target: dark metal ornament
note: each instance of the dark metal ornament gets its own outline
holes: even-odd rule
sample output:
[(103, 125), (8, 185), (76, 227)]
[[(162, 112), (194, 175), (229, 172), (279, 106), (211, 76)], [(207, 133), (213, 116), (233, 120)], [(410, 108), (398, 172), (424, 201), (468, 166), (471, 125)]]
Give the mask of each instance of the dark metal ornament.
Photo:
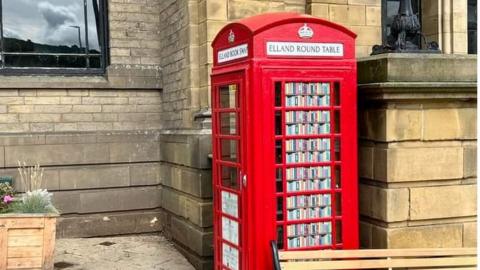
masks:
[[(386, 53), (440, 53), (438, 42), (427, 42), (425, 36), (421, 31), (421, 25), (417, 15), (413, 12), (411, 0), (400, 0), (400, 4), (398, 12), (395, 16), (390, 27), (391, 33), (387, 38), (386, 44), (373, 46), (371, 55)], [(424, 48), (420, 48), (414, 41), (420, 39), (424, 45)]]

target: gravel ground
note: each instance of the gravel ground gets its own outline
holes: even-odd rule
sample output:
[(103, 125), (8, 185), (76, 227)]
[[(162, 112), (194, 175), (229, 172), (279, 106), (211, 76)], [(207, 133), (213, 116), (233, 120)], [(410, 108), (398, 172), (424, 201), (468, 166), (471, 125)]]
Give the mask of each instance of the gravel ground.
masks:
[(106, 238), (61, 239), (58, 239), (56, 243), (55, 256), (55, 269), (59, 270), (63, 269), (68, 270), (174, 270), (194, 270), (193, 266), (181, 255), (165, 237), (158, 235), (142, 235), (140, 236), (110, 237)]

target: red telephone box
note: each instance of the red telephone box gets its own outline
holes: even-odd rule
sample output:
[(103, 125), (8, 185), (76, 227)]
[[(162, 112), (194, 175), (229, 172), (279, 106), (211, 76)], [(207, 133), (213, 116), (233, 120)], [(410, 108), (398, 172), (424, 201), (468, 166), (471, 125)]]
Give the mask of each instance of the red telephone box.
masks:
[(212, 44), (214, 61), (212, 76), (214, 213), (214, 232), (215, 270), (273, 270), (270, 240), (276, 240), (280, 250), (358, 249), (357, 152), (357, 139), (355, 34), (342, 26), (314, 17), (293, 13), (275, 13), (252, 17), (229, 24), (220, 31)]

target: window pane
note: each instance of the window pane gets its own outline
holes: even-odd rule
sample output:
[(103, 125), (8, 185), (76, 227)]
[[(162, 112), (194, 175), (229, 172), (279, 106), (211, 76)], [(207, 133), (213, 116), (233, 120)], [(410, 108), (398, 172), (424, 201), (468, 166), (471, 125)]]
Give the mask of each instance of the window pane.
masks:
[(238, 180), (239, 172), (238, 168), (224, 166), (220, 166), (220, 173), (222, 184), (222, 186), (238, 190), (239, 189)]
[[(101, 68), (100, 50), (101, 46), (100, 42), (101, 38), (97, 33), (101, 21), (98, 0), (21, 0), (2, 0), (3, 16), (4, 52), (6, 53), (5, 64), (9, 67), (60, 67), (85, 68), (90, 61), (89, 67)], [(87, 60), (87, 52), (93, 56)], [(86, 13), (83, 3), (87, 4)], [(87, 22), (87, 31), (84, 30)], [(88, 31), (88, 39), (86, 33)]]
[(477, 54), (477, 1), (475, 0), (468, 0), (468, 53), (471, 54)]
[(234, 162), (238, 162), (238, 141), (234, 140), (221, 140), (221, 160), (226, 161)]
[(237, 118), (236, 113), (220, 113), (220, 132), (221, 134), (230, 135), (236, 135), (238, 131), (237, 126)]
[(237, 85), (234, 84), (226, 86), (222, 86), (219, 88), (220, 108), (236, 108), (238, 104), (237, 103), (236, 97), (237, 91)]

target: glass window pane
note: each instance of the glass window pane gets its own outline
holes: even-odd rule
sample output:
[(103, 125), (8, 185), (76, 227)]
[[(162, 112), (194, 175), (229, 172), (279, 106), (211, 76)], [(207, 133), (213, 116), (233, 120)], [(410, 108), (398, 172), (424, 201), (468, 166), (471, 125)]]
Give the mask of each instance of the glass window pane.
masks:
[(475, 0), (468, 0), (468, 53), (471, 54), (477, 54), (477, 1)]
[[(6, 53), (5, 64), (9, 67), (35, 67), (86, 68), (91, 61), (90, 67), (101, 68), (100, 52), (101, 44), (98, 30), (101, 22), (99, 7), (99, 0), (21, 0), (2, 0), (3, 18), (4, 52)], [(87, 52), (93, 56), (87, 60)], [(85, 3), (87, 8), (83, 9)]]
[(238, 180), (239, 172), (238, 168), (223, 166), (222, 165), (220, 169), (220, 173), (222, 184), (222, 186), (238, 190), (239, 189)]
[(236, 113), (221, 113), (220, 116), (220, 133), (226, 135), (234, 135), (238, 134), (237, 123), (237, 117)]
[(234, 108), (238, 107), (236, 93), (237, 95), (237, 85), (233, 84), (226, 86), (222, 86), (219, 88), (219, 92), (220, 100), (219, 99), (220, 104), (220, 108)]
[(238, 162), (238, 141), (234, 140), (221, 140), (221, 160), (225, 161)]

